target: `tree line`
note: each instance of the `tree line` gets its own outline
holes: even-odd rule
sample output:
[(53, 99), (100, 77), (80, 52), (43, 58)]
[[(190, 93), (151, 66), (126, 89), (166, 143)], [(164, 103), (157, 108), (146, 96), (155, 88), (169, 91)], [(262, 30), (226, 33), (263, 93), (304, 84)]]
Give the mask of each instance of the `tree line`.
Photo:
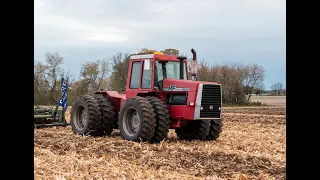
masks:
[[(81, 65), (80, 72), (78, 77), (61, 67), (65, 58), (58, 53), (45, 53), (45, 61), (43, 62), (35, 60), (34, 67), (34, 104), (39, 105), (53, 105), (61, 97), (61, 78), (64, 77), (68, 82), (68, 101), (70, 106), (78, 96), (85, 94), (90, 94), (99, 89), (114, 90), (120, 92), (124, 91), (127, 81), (129, 61), (130, 55), (135, 55), (146, 54), (155, 52), (155, 50), (144, 48), (135, 54), (123, 53), (119, 52), (112, 56), (87, 62)], [(265, 77), (265, 71), (263, 67), (256, 64), (228, 63), (215, 65), (210, 64), (202, 60), (198, 60), (198, 72), (197, 79), (200, 81), (213, 81), (221, 83), (222, 87), (223, 104), (244, 104), (250, 101), (251, 94), (255, 93), (264, 89), (263, 84)], [(179, 55), (179, 51), (175, 49), (166, 49), (161, 52), (166, 54)], [(279, 84), (275, 88), (277, 89), (281, 88)], [(191, 57), (187, 59), (191, 62)]]

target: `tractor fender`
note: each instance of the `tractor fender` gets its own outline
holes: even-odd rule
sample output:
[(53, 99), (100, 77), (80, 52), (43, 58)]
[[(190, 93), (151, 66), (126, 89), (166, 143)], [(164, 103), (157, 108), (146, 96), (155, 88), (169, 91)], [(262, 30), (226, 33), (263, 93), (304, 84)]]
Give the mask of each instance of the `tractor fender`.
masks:
[(97, 91), (93, 94), (101, 94), (105, 97), (108, 98), (114, 107), (116, 112), (118, 113), (119, 112), (121, 107), (124, 103), (126, 100), (126, 94), (124, 94), (120, 93), (120, 94), (116, 91), (108, 91), (104, 90), (101, 90)]

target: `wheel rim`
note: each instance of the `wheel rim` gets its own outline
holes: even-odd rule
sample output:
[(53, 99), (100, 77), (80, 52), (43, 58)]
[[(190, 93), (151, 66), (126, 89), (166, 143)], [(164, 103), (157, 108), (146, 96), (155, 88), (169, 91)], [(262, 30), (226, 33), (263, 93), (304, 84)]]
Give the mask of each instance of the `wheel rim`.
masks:
[(123, 117), (123, 125), (125, 133), (129, 135), (129, 136), (133, 136), (137, 133), (140, 126), (140, 118), (137, 111), (133, 108), (130, 108), (126, 110)]
[(75, 121), (75, 125), (78, 129), (82, 129), (84, 128), (87, 121), (87, 114), (84, 107), (82, 106), (80, 106), (76, 108), (75, 115), (73, 118), (74, 123)]

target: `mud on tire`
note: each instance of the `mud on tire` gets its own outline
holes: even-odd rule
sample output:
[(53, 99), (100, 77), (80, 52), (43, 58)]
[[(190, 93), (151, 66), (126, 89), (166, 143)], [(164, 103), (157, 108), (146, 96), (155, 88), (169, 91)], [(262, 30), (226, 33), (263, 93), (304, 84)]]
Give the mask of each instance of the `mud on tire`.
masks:
[(178, 137), (182, 140), (192, 140), (196, 139), (201, 140), (205, 140), (208, 134), (209, 134), (210, 126), (210, 120), (190, 120), (187, 125), (176, 129), (175, 131)]
[(71, 113), (70, 124), (74, 133), (74, 134), (85, 135), (89, 135), (96, 136), (100, 134), (99, 132), (101, 128), (101, 120), (100, 122), (101, 113), (99, 105), (96, 99), (93, 97), (89, 95), (82, 95), (74, 102), (72, 106)]
[(164, 139), (166, 139), (169, 131), (170, 125), (170, 117), (166, 104), (163, 103), (160, 99), (156, 97), (149, 96), (145, 98), (149, 101), (153, 108), (155, 112), (156, 116), (156, 124), (155, 131), (154, 135), (151, 140), (151, 143), (159, 143)]
[(223, 119), (222, 117), (221, 119), (211, 120), (210, 122), (211, 126), (210, 124), (210, 130), (208, 136), (205, 138), (208, 140), (216, 140), (220, 135), (220, 134), (222, 131), (223, 121), (222, 123)]
[(124, 139), (137, 142), (141, 140), (142, 141), (146, 141), (150, 142), (152, 137), (154, 136), (155, 129), (156, 123), (156, 116), (152, 106), (146, 98), (137, 96), (136, 97), (130, 98), (126, 100), (119, 113), (118, 125), (120, 132), (121, 137)]
[(111, 135), (114, 126), (117, 122), (116, 111), (115, 113), (114, 107), (111, 103), (107, 98), (100, 94), (96, 94), (94, 97), (98, 102), (100, 108), (101, 116), (100, 123), (101, 121), (101, 126), (100, 131), (99, 129), (101, 135)]

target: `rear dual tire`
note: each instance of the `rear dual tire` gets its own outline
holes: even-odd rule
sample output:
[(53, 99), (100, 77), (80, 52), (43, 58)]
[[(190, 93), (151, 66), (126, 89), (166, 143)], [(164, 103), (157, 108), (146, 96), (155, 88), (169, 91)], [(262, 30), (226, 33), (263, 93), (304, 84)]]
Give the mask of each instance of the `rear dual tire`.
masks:
[(100, 135), (101, 129), (101, 110), (99, 106), (98, 101), (93, 97), (89, 95), (84, 95), (82, 96), (81, 96), (76, 100), (72, 106), (70, 124), (74, 133), (74, 134), (83, 135), (87, 135), (96, 136)]
[(101, 123), (100, 131), (101, 135), (111, 135), (111, 134), (113, 131), (114, 126), (117, 122), (116, 113), (114, 107), (111, 103), (110, 100), (105, 97), (101, 94), (96, 94), (94, 97), (97, 101), (99, 105), (100, 109), (101, 115), (100, 119)]
[(102, 95), (96, 95), (92, 96), (88, 95), (83, 95), (76, 100), (72, 106), (71, 113), (70, 124), (74, 133), (74, 134), (83, 135), (100, 136), (105, 135), (109, 135), (112, 133), (114, 124), (116, 123), (116, 120), (114, 108), (109, 100)]

